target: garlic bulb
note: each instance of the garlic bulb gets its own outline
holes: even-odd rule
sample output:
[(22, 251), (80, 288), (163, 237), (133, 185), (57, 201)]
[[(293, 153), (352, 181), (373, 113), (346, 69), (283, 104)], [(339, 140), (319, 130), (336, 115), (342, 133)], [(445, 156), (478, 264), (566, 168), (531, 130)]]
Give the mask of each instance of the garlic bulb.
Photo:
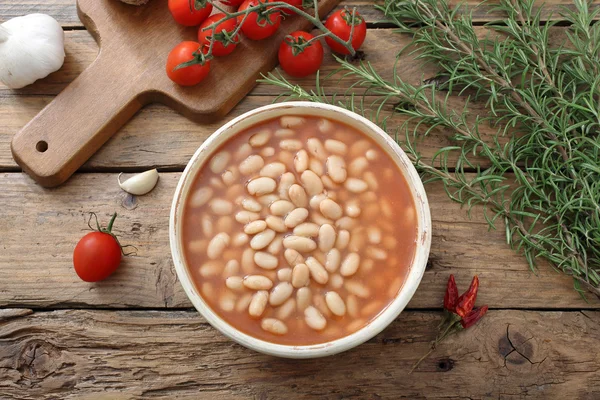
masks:
[(65, 56), (64, 47), (64, 33), (58, 22), (50, 16), (43, 14), (31, 14), (21, 17), (17, 17), (7, 21), (0, 25), (0, 82), (11, 88), (22, 88), (60, 69), (63, 64)]
[(130, 178), (123, 182), (120, 181), (121, 174), (119, 174), (118, 179), (119, 186), (125, 191), (131, 194), (136, 195), (143, 195), (148, 193), (154, 188), (158, 181), (159, 176), (157, 170), (153, 169), (136, 175)]

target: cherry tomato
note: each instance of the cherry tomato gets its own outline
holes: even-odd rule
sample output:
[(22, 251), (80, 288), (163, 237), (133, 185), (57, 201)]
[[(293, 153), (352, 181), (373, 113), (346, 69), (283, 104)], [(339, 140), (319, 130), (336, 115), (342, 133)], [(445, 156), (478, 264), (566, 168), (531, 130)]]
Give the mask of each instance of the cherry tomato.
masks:
[(89, 282), (95, 282), (105, 279), (113, 273), (118, 267), (121, 261), (122, 249), (115, 236), (112, 235), (111, 229), (118, 214), (114, 213), (107, 229), (102, 229), (97, 222), (98, 230), (87, 234), (78, 242), (74, 250), (73, 257), (73, 262), (75, 271), (82, 280)]
[[(330, 16), (325, 23), (325, 27), (338, 37), (345, 41), (349, 40), (352, 27), (354, 24), (354, 30), (351, 44), (354, 50), (358, 50), (365, 40), (367, 27), (363, 18), (356, 12), (353, 25), (352, 22), (353, 16), (352, 11), (343, 9), (337, 11)], [(334, 52), (345, 55), (351, 53), (344, 46), (329, 37), (325, 38), (327, 44)]]
[(221, 4), (222, 3), (225, 5), (231, 6), (238, 7), (245, 1), (243, 0), (221, 0)]
[[(245, 36), (252, 40), (261, 40), (272, 36), (277, 30), (281, 22), (281, 16), (279, 11), (274, 12), (268, 16), (268, 21), (265, 20), (259, 21), (259, 16), (256, 11), (249, 14), (243, 24), (241, 29)], [(274, 1), (272, 0), (263, 1), (257, 0), (245, 0), (240, 7), (238, 11), (242, 11), (250, 7), (256, 6), (260, 3), (266, 3)], [(242, 23), (244, 15), (240, 15), (238, 18), (238, 23)]]
[(324, 52), (321, 43), (317, 41), (311, 43), (306, 47), (300, 50), (295, 46), (300, 46), (315, 37), (309, 33), (301, 31), (297, 31), (286, 37), (282, 42), (280, 46), (278, 56), (280, 64), (286, 73), (294, 77), (303, 77), (315, 73), (322, 64)]
[[(234, 31), (237, 25), (237, 19), (229, 19), (218, 24), (215, 29), (203, 30), (204, 28), (213, 24), (219, 21), (225, 17), (225, 13), (218, 13), (211, 16), (203, 22), (198, 31), (198, 37), (199, 43), (207, 48), (210, 46), (211, 37), (214, 30), (217, 34), (213, 45), (212, 54), (216, 56), (224, 56), (230, 54), (235, 49), (236, 45), (235, 43), (231, 43), (226, 46), (218, 40), (219, 38), (219, 33), (224, 31), (230, 33)], [(236, 35), (235, 39), (236, 43), (239, 39), (239, 35)]]
[[(295, 7), (301, 10), (303, 10), (303, 0), (279, 0)], [(281, 9), (281, 13), (285, 15), (291, 15), (295, 13), (291, 10), (287, 9)]]
[(168, 0), (168, 7), (173, 17), (177, 23), (187, 26), (196, 26), (203, 22), (212, 12), (213, 6), (205, 0), (200, 1), (196, 0), (185, 0)]
[[(182, 86), (192, 86), (197, 84), (206, 78), (210, 70), (210, 61), (206, 60), (202, 65), (199, 56), (195, 53), (202, 47), (198, 42), (188, 41), (184, 41), (175, 47), (169, 54), (167, 59), (166, 70), (168, 77), (174, 82)], [(197, 64), (192, 65), (178, 69), (174, 69), (180, 65), (193, 60), (197, 60)]]

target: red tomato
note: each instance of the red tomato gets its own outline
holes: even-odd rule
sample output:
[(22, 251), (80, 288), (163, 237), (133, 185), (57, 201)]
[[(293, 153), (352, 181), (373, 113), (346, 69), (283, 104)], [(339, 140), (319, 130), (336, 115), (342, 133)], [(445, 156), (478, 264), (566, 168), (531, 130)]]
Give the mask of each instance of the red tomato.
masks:
[[(279, 11), (276, 11), (271, 14), (269, 14), (268, 21), (258, 21), (259, 16), (257, 12), (251, 12), (247, 17), (243, 24), (241, 29), (245, 36), (253, 40), (261, 40), (272, 36), (277, 30), (281, 21), (281, 16)], [(272, 0), (268, 0), (264, 2), (259, 0), (245, 0), (240, 7), (238, 11), (242, 11), (250, 7), (256, 6), (260, 3), (266, 3), (274, 1)], [(242, 23), (243, 15), (238, 16), (238, 23)]]
[(244, 1), (245, 0), (221, 0), (221, 4), (222, 3), (225, 5), (237, 7), (241, 5)]
[[(303, 10), (303, 0), (278, 0), (284, 2), (293, 6), (301, 10)], [(291, 15), (295, 13), (291, 10), (285, 9), (281, 9), (281, 13), (285, 15)]]
[[(230, 19), (218, 24), (214, 30), (217, 34), (213, 46), (212, 54), (216, 56), (224, 56), (230, 54), (235, 49), (236, 45), (235, 43), (231, 43), (225, 46), (219, 40), (219, 33), (223, 31), (230, 33), (234, 31), (237, 25), (237, 19)], [(198, 36), (199, 43), (207, 48), (210, 46), (211, 37), (214, 29), (204, 30), (202, 29), (219, 21), (225, 17), (225, 13), (218, 13), (211, 16), (203, 22), (199, 29)], [(239, 41), (239, 35), (236, 35), (235, 40)]]
[[(194, 54), (202, 47), (199, 43), (191, 41), (184, 41), (175, 47), (169, 54), (167, 59), (166, 70), (168, 77), (174, 82), (182, 86), (192, 86), (197, 84), (206, 78), (210, 70), (210, 61), (206, 60), (202, 66), (199, 56)], [(181, 64), (193, 60), (197, 60), (197, 64), (178, 69), (174, 69)]]
[(213, 6), (205, 0), (204, 1), (192, 0), (168, 0), (168, 7), (173, 17), (177, 23), (187, 26), (196, 26), (203, 22), (212, 12)]
[(87, 282), (96, 282), (105, 279), (115, 271), (121, 262), (121, 248), (116, 240), (112, 235), (102, 232), (92, 232), (85, 235), (77, 244), (74, 250), (73, 257), (74, 268), (78, 276), (83, 280)]
[(324, 52), (321, 43), (317, 41), (311, 43), (300, 52), (295, 54), (298, 50), (293, 46), (304, 43), (315, 37), (307, 32), (298, 31), (291, 34), (292, 42), (288, 36), (283, 40), (280, 46), (278, 56), (280, 64), (286, 73), (294, 77), (303, 77), (315, 73), (322, 64)]
[[(349, 40), (352, 27), (352, 12), (344, 9), (337, 11), (330, 16), (325, 23), (326, 28), (330, 30), (334, 34), (345, 41)], [(365, 40), (367, 28), (364, 19), (356, 11), (353, 36), (351, 44), (354, 50), (358, 50)], [(328, 46), (335, 52), (341, 54), (351, 54), (343, 45), (326, 36), (325, 40)]]

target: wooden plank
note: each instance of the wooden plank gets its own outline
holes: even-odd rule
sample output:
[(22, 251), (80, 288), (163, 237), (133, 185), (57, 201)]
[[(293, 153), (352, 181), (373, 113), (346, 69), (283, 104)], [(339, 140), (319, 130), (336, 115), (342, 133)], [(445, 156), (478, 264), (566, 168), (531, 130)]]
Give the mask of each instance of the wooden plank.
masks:
[[(51, 1), (39, 0), (3, 0), (0, 4), (0, 22), (19, 16), (36, 12), (48, 14), (54, 17), (64, 28), (78, 28), (83, 26), (77, 16), (75, 4), (75, 0), (55, 0)], [(487, 2), (483, 4), (478, 0), (469, 0), (465, 1), (453, 0), (449, 3), (454, 5), (464, 3), (468, 6), (467, 10), (471, 11), (473, 20), (479, 23), (502, 18), (501, 13), (493, 10), (497, 1)], [(341, 6), (352, 7), (357, 7), (357, 11), (363, 16), (368, 23), (378, 23), (384, 19), (384, 15), (373, 7), (373, 3), (384, 3), (380, 1), (366, 0), (345, 0)], [(566, 7), (572, 10), (574, 9), (572, 1), (566, 0), (554, 0), (548, 1), (536, 0), (536, 13), (542, 5), (541, 17), (543, 21), (550, 19), (561, 19), (560, 14), (562, 7)]]
[[(157, 187), (149, 195), (137, 198), (127, 195), (118, 188), (116, 174), (76, 174), (65, 186), (50, 190), (42, 189), (22, 173), (2, 173), (0, 177), (0, 204), (4, 205), (0, 218), (0, 275), (2, 279), (0, 294), (0, 306), (23, 307), (162, 307), (191, 307), (189, 302), (177, 280), (170, 254), (168, 240), (168, 219), (173, 192), (180, 173), (162, 173)], [(478, 274), (481, 280), (480, 302), (495, 308), (600, 308), (600, 302), (593, 297), (586, 304), (573, 289), (571, 279), (557, 273), (544, 264), (540, 266), (537, 276), (530, 271), (523, 258), (512, 252), (504, 242), (503, 226), (497, 231), (489, 232), (479, 210), (475, 210), (471, 222), (457, 204), (450, 203), (441, 186), (436, 184), (428, 187), (433, 221), (433, 240), (429, 265), (419, 289), (409, 307), (414, 308), (440, 307), (448, 274), (454, 273), (461, 289), (466, 288), (472, 276)], [(86, 220), (89, 211), (95, 211), (105, 221), (115, 211), (119, 213), (114, 230), (123, 243), (138, 246), (138, 255), (125, 258), (122, 267), (109, 279), (94, 285), (80, 281), (72, 269), (72, 251), (77, 241), (88, 231)]]
[(427, 351), (429, 343), (434, 337), (440, 314), (428, 312), (405, 312), (383, 332), (363, 345), (340, 355), (310, 360), (288, 360), (261, 355), (231, 342), (207, 324), (196, 312), (124, 311), (78, 311), (71, 310), (38, 313), (0, 323), (0, 336), (3, 344), (0, 348), (0, 392), (3, 398), (34, 399), (108, 399), (151, 398), (219, 399), (280, 398), (359, 399), (538, 398), (597, 399), (600, 395), (598, 368), (600, 331), (600, 312), (491, 311), (476, 326), (449, 338), (412, 374), (407, 374), (412, 364)]

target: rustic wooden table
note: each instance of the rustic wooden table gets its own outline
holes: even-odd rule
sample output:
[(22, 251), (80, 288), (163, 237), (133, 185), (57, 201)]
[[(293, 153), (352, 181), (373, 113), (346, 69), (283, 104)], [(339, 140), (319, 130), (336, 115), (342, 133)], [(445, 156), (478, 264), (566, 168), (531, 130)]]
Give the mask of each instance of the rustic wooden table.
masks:
[[(172, 195), (181, 171), (199, 144), (224, 121), (196, 125), (163, 106), (151, 105), (143, 110), (66, 184), (56, 189), (43, 189), (21, 172), (11, 157), (9, 145), (12, 136), (85, 68), (97, 55), (97, 46), (79, 22), (73, 0), (1, 0), (0, 21), (37, 11), (53, 15), (65, 28), (67, 58), (63, 69), (26, 89), (11, 91), (0, 85), (0, 333), (0, 399), (83, 398), (294, 398), (600, 398), (600, 302), (592, 298), (587, 304), (573, 290), (572, 281), (542, 264), (536, 274), (505, 244), (503, 230), (490, 233), (477, 212), (470, 221), (460, 207), (450, 202), (438, 184), (427, 187), (433, 216), (433, 238), (430, 261), (420, 287), (406, 311), (383, 333), (352, 351), (324, 359), (298, 361), (278, 359), (255, 353), (227, 340), (195, 313), (177, 280), (170, 257), (168, 242), (168, 216)], [(124, 241), (140, 248), (137, 257), (127, 257), (118, 272), (106, 281), (91, 285), (80, 281), (72, 270), (71, 255), (75, 243), (86, 231), (87, 212), (94, 211), (106, 218), (115, 210), (120, 214), (115, 229)], [(488, 304), (492, 310), (477, 326), (444, 342), (412, 375), (407, 375), (412, 364), (426, 351), (435, 334), (446, 278), (454, 272), (460, 288), (465, 288), (473, 274), (481, 276), (480, 304)], [(345, 5), (356, 5), (371, 25), (364, 49), (366, 59), (382, 70), (392, 64), (395, 51), (409, 41), (377, 21), (381, 18), (367, 0), (346, 0)], [(143, 170), (156, 166), (162, 171), (159, 185), (150, 195), (138, 198), (125, 195), (115, 183), (118, 172)], [(260, 84), (227, 118), (273, 101), (278, 89)], [(410, 59), (402, 64), (402, 75), (416, 83), (424, 70)], [(445, 133), (430, 136), (424, 144), (426, 156), (447, 142)], [(486, 14), (492, 4), (476, 8), (473, 18), (482, 23), (494, 17)], [(553, 0), (545, 7), (544, 18), (558, 11), (560, 0)], [(346, 86), (344, 81), (329, 84), (327, 91), (341, 90)], [(330, 57), (326, 56), (325, 71), (335, 67)], [(311, 88), (313, 78), (298, 81)]]

